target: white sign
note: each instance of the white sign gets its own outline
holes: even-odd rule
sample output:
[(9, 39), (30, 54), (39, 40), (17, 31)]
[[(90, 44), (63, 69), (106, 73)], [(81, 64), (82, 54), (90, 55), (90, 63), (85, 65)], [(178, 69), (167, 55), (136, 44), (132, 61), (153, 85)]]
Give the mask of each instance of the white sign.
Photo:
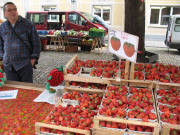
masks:
[(34, 98), (34, 102), (46, 102), (50, 104), (55, 104), (55, 99), (54, 101), (55, 93), (49, 93), (49, 91), (48, 90), (44, 90), (35, 100)]
[(120, 57), (128, 60), (134, 62), (136, 62), (137, 56), (138, 47), (139, 37), (131, 34), (129, 34), (125, 32), (114, 30), (110, 30), (109, 33), (109, 44), (108, 42), (109, 46), (108, 44), (109, 48), (108, 46), (110, 52)]
[(79, 105), (79, 101), (77, 100), (63, 99), (62, 98), (63, 106), (71, 105), (75, 107), (77, 105)]
[(1, 91), (0, 94), (0, 100), (9, 99), (16, 99), (18, 91), (19, 90), (10, 90), (6, 91)]

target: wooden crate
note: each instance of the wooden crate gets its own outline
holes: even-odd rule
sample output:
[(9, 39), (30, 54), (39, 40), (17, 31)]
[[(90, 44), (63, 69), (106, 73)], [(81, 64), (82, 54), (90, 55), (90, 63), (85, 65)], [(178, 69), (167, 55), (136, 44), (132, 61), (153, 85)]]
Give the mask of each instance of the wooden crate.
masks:
[(154, 128), (153, 135), (159, 135), (160, 127), (159, 123), (147, 122), (135, 121), (123, 119), (114, 118), (101, 116), (96, 116), (94, 119), (94, 125), (92, 133), (94, 135), (111, 135), (109, 134), (116, 135), (132, 134), (135, 135), (143, 135), (143, 133), (132, 132), (124, 131), (117, 130), (115, 129), (116, 130), (105, 128), (101, 128), (99, 122), (102, 121), (112, 122), (121, 123), (136, 125), (147, 126), (152, 127)]
[(78, 50), (78, 45), (69, 45), (65, 46), (65, 52), (77, 52)]
[(60, 130), (65, 131), (76, 133), (82, 134), (85, 135), (91, 135), (91, 132), (87, 130), (83, 130), (79, 129), (66, 127), (60, 126), (49, 124), (44, 123), (40, 122), (36, 122), (35, 125), (35, 130), (37, 135), (41, 135), (43, 133), (40, 132), (40, 128), (43, 127), (47, 128)]
[(75, 74), (77, 75), (69, 74), (67, 73), (67, 69), (71, 67), (70, 66), (74, 63), (75, 60), (78, 60), (78, 58), (76, 54), (66, 65), (65, 67), (64, 78), (65, 82), (66, 80), (66, 85), (69, 85), (69, 82), (74, 81), (82, 82), (91, 83), (109, 84), (112, 82), (119, 82), (124, 80), (128, 80), (129, 76), (129, 66), (130, 62), (128, 61), (126, 61), (125, 68), (125, 79), (121, 79), (119, 80), (112, 78), (106, 78), (92, 77), (88, 75), (84, 75), (81, 73), (77, 74), (79, 75)]
[[(173, 129), (180, 130), (180, 125), (167, 123), (163, 124), (165, 123), (161, 123), (161, 135), (169, 135), (170, 134), (170, 130)], [(156, 91), (163, 88), (164, 89), (168, 89), (175, 88), (179, 90), (180, 92), (180, 84), (176, 84), (164, 83), (156, 83), (155, 86), (156, 90), (155, 88), (155, 97), (157, 97), (157, 95)], [(158, 113), (158, 116), (160, 122), (160, 114)], [(156, 101), (156, 106), (158, 106), (157, 99)], [(156, 111), (158, 112), (158, 110)]]
[[(40, 132), (40, 128), (43, 127), (47, 128), (60, 130), (62, 131), (66, 131), (74, 133), (77, 133), (85, 135), (91, 135), (91, 131), (89, 130), (85, 130), (74, 128), (59, 126), (51, 124), (47, 124), (42, 122), (36, 122), (35, 127), (36, 133), (37, 135), (41, 135), (42, 133)], [(92, 89), (92, 90), (85, 88), (79, 88), (65, 87), (64, 90), (64, 92), (75, 91), (80, 92), (84, 93), (82, 92), (91, 93), (98, 93), (96, 94), (100, 93), (98, 94), (102, 93), (103, 95), (104, 91), (97, 89)], [(62, 99), (61, 97), (59, 101), (58, 100), (58, 105), (62, 105), (63, 104)]]
[(162, 127), (161, 131), (161, 135), (170, 135), (170, 129), (173, 129), (180, 130), (180, 125), (170, 124), (163, 124)]

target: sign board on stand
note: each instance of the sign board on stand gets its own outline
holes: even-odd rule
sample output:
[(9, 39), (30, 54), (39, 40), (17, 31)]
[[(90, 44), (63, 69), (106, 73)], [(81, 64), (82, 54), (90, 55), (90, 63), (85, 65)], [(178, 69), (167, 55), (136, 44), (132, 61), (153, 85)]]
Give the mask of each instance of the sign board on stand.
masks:
[(120, 57), (121, 58), (128, 60), (135, 63), (137, 58), (137, 54), (138, 48), (139, 37), (128, 33), (116, 30), (110, 29), (109, 32), (108, 48), (110, 52)]

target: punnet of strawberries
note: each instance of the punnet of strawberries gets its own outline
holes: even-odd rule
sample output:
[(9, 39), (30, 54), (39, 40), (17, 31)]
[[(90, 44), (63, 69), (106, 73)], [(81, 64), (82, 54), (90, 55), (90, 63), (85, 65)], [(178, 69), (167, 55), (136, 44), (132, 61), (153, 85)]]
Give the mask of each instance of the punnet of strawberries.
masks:
[(98, 110), (103, 96), (102, 94), (92, 94), (82, 93), (74, 91), (66, 93), (65, 93), (62, 98), (64, 99), (77, 100), (78, 100), (80, 104), (80, 108), (88, 109), (93, 110)]

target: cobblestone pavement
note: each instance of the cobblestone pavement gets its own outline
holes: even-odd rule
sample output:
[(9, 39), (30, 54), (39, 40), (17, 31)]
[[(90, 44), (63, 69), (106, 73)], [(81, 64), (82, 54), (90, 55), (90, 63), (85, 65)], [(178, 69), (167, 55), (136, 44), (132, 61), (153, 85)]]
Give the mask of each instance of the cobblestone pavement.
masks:
[(95, 52), (87, 52), (69, 53), (62, 52), (48, 51), (42, 51), (41, 54), (39, 61), (39, 63), (36, 70), (34, 70), (33, 79), (34, 83), (46, 84), (46, 79), (48, 74), (53, 68), (58, 67), (61, 65), (65, 65), (73, 56), (77, 54), (80, 59), (84, 60), (88, 59), (103, 60), (112, 60), (112, 54), (110, 54), (102, 52), (101, 53)]
[[(112, 54), (108, 53), (107, 48), (102, 48), (104, 49), (100, 52), (97, 50), (93, 52), (85, 52), (71, 53), (60, 52), (52, 51), (42, 51), (41, 54), (40, 60), (36, 70), (34, 70), (34, 79), (33, 77), (34, 83), (44, 84), (46, 83), (46, 79), (48, 74), (52, 69), (61, 65), (65, 65), (76, 53), (80, 59), (84, 60), (88, 59), (103, 60), (112, 60)], [(159, 62), (161, 63), (168, 64), (179, 65), (180, 67), (180, 54), (177, 50), (173, 49), (169, 49), (169, 52), (165, 45), (163, 45), (163, 42), (155, 42), (149, 41), (147, 42), (146, 43), (146, 50), (157, 54), (159, 55)]]
[(146, 50), (154, 53), (158, 54), (159, 58), (159, 61), (160, 63), (169, 64), (180, 66), (180, 52), (179, 52), (175, 49), (167, 49), (169, 48), (165, 46), (164, 42), (159, 42), (149, 41), (144, 42), (146, 43), (146, 47), (145, 45)]

